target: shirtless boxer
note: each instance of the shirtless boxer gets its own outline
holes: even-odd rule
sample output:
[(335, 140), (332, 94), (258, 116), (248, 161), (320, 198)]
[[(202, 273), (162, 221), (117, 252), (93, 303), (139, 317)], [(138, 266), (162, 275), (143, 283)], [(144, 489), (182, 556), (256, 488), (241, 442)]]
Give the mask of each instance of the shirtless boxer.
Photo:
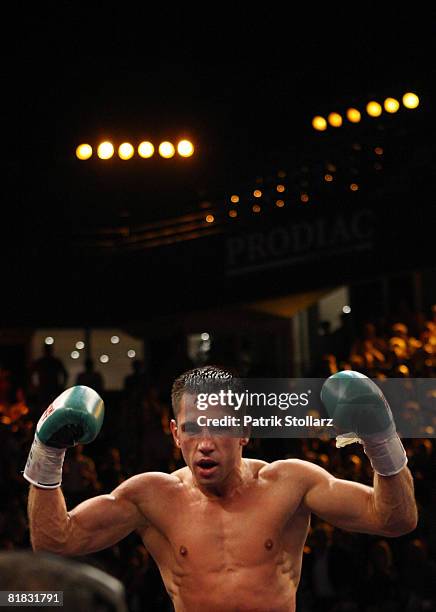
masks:
[[(64, 447), (92, 439), (101, 424), (103, 402), (87, 387), (76, 387), (65, 392), (53, 403), (51, 413), (40, 420), (24, 474), (31, 483), (29, 499), (29, 518), (33, 550), (45, 550), (64, 555), (83, 555), (109, 547), (136, 530), (159, 567), (166, 588), (177, 612), (291, 612), (295, 610), (295, 597), (300, 576), (304, 544), (308, 533), (312, 512), (333, 525), (347, 530), (386, 536), (399, 536), (415, 529), (417, 521), (412, 479), (404, 450), (395, 430), (389, 408), (376, 392), (376, 386), (368, 379), (378, 412), (383, 414), (383, 432), (367, 434), (362, 443), (375, 471), (373, 487), (335, 478), (319, 466), (297, 459), (279, 461), (269, 464), (263, 461), (242, 458), (242, 449), (249, 439), (213, 434), (206, 428), (193, 428), (190, 414), (196, 398), (189, 390), (188, 381), (230, 377), (225, 370), (207, 366), (184, 374), (175, 381), (172, 394), (175, 419), (170, 424), (175, 443), (180, 448), (187, 466), (170, 474), (154, 472), (139, 474), (125, 481), (110, 494), (91, 498), (68, 512), (60, 486)], [(339, 402), (330, 388), (326, 386), (323, 401), (334, 411)], [(340, 410), (356, 410), (350, 393), (349, 401), (341, 402)], [(92, 432), (85, 435), (88, 418), (93, 419)]]

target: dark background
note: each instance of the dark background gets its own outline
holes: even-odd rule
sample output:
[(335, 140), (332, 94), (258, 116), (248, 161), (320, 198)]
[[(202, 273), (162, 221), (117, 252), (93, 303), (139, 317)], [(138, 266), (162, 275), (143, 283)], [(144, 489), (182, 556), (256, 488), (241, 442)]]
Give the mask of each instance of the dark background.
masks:
[[(285, 169), (296, 201), (303, 170), (312, 178), (322, 172), (322, 165), (336, 155), (348, 171), (355, 162), (347, 152), (355, 139), (371, 148), (385, 138), (390, 154), (383, 179), (369, 177), (365, 193), (358, 194), (361, 206), (375, 200), (384, 219), (381, 230), (389, 238), (389, 221), (401, 215), (404, 232), (412, 221), (427, 231), (434, 213), (433, 165), (434, 151), (434, 15), (422, 3), (413, 8), (385, 7), (370, 2), (351, 10), (339, 3), (321, 7), (278, 4), (259, 7), (220, 6), (151, 8), (134, 3), (124, 7), (72, 2), (58, 2), (36, 7), (22, 3), (11, 26), (10, 59), (6, 64), (5, 98), (11, 105), (3, 127), (12, 140), (6, 156), (2, 214), (3, 322), (17, 326), (25, 317), (32, 325), (56, 320), (58, 324), (119, 323), (163, 312), (174, 312), (200, 305), (217, 305), (241, 299), (237, 286), (223, 279), (222, 237), (243, 227), (242, 217), (231, 227), (218, 221), (230, 193), (253, 190), (255, 180)], [(193, 138), (197, 154), (188, 160), (121, 160), (79, 162), (73, 153), (80, 142), (139, 140), (177, 139), (181, 135)], [(215, 239), (192, 239), (170, 246), (133, 249), (124, 236), (151, 222), (175, 221), (186, 214), (199, 214), (205, 201), (218, 212)], [(355, 105), (362, 109), (370, 98), (399, 97), (407, 90), (420, 94), (421, 108), (374, 120), (320, 134), (310, 124), (312, 116)], [(429, 265), (431, 236), (409, 244), (406, 265)], [(272, 295), (278, 283), (267, 284), (264, 274), (262, 283), (248, 277), (245, 294)], [(262, 211), (262, 220), (245, 219), (245, 224), (281, 223), (300, 214), (296, 206), (276, 218)], [(319, 205), (334, 207), (344, 197), (342, 192), (315, 198)], [(293, 290), (307, 286), (306, 271)], [(130, 295), (128, 313), (124, 313), (126, 292)], [(320, 284), (320, 278), (310, 281), (311, 288)]]

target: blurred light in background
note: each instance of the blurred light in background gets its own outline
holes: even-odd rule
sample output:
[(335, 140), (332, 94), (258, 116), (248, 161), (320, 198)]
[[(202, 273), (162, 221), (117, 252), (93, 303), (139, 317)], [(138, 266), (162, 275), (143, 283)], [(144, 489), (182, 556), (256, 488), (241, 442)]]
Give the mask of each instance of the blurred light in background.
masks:
[(121, 341), (120, 340), (119, 336), (115, 335), (114, 334), (111, 338), (111, 343), (113, 344), (117, 344)]
[(130, 159), (133, 157), (134, 153), (134, 148), (130, 143), (126, 142), (124, 142), (119, 146), (118, 150), (118, 154), (121, 159), (126, 160)]
[(359, 187), (358, 185), (359, 184), (354, 183), (350, 184), (350, 190), (353, 191), (358, 191)]
[(419, 98), (416, 94), (409, 92), (405, 94), (404, 95), (402, 99), (403, 103), (403, 104), (406, 108), (413, 109), (419, 106)]
[(211, 338), (210, 337), (209, 333), (205, 332), (201, 334), (201, 340), (203, 341), (207, 341)]
[(108, 363), (109, 361), (109, 356), (106, 354), (102, 354), (99, 359), (100, 362), (104, 364)]
[(385, 111), (392, 114), (393, 113), (397, 112), (400, 106), (400, 105), (399, 101), (394, 98), (386, 98), (384, 102), (384, 107)]
[(214, 216), (210, 214), (208, 215), (207, 215), (205, 219), (207, 223), (213, 223), (214, 221)]
[(109, 159), (113, 156), (114, 152), (114, 148), (112, 144), (112, 143), (105, 141), (99, 145), (97, 150), (97, 154), (100, 159), (105, 160)]
[(78, 359), (80, 357), (80, 353), (77, 351), (72, 351), (71, 354), (71, 358), (74, 359)]
[(356, 123), (360, 122), (361, 118), (361, 114), (359, 110), (355, 108), (351, 108), (347, 109), (346, 114), (348, 121), (353, 122), (351, 123)]
[(237, 212), (236, 210), (231, 209), (228, 214), (232, 218), (236, 218), (238, 213)]
[(239, 196), (237, 195), (232, 195), (230, 199), (232, 203), (236, 204), (237, 203), (239, 202)]
[(301, 202), (306, 203), (309, 201), (309, 197), (307, 193), (302, 193), (300, 197)]
[(276, 206), (280, 208), (284, 207), (285, 203), (283, 200), (279, 199), (280, 200), (276, 200)]
[(149, 158), (153, 156), (154, 152), (154, 147), (152, 143), (148, 141), (144, 141), (139, 144), (138, 149), (138, 153), (141, 158)]
[(253, 193), (254, 197), (259, 198), (262, 196), (262, 191), (260, 190), (255, 190)]
[(366, 106), (366, 108), (367, 114), (373, 117), (379, 117), (382, 113), (382, 108), (380, 104), (378, 102), (374, 101), (370, 101)]
[(194, 151), (194, 147), (192, 143), (188, 140), (182, 140), (178, 143), (177, 148), (178, 154), (183, 157), (189, 157), (193, 155)]
[(174, 146), (171, 142), (165, 141), (159, 144), (159, 152), (160, 156), (166, 159), (172, 158), (175, 154), (175, 150)]
[(84, 348), (85, 347), (85, 343), (83, 341), (80, 341), (76, 342), (76, 348), (80, 350)]
[(333, 180), (333, 176), (330, 174), (325, 174), (324, 178), (326, 182), (332, 182)]
[(81, 160), (85, 160), (89, 159), (92, 155), (92, 147), (88, 144), (80, 144), (76, 149), (76, 154), (77, 158)]
[(328, 115), (328, 122), (331, 126), (335, 127), (339, 127), (342, 126), (343, 121), (341, 115), (335, 112), (333, 112)]
[(277, 192), (282, 193), (285, 191), (285, 186), (281, 184), (277, 185), (276, 188)]
[(131, 359), (135, 358), (136, 354), (135, 350), (131, 349), (127, 351), (127, 356)]
[(47, 336), (44, 341), (46, 345), (50, 345), (54, 344), (54, 338), (51, 336)]
[(312, 121), (312, 125), (315, 130), (321, 131), (325, 131), (327, 128), (327, 122), (324, 117), (319, 116), (315, 116)]
[(343, 313), (347, 314), (351, 313), (351, 307), (348, 305), (344, 305), (342, 309)]
[(261, 207), (257, 204), (253, 205), (252, 209), (254, 213), (259, 213), (261, 211)]

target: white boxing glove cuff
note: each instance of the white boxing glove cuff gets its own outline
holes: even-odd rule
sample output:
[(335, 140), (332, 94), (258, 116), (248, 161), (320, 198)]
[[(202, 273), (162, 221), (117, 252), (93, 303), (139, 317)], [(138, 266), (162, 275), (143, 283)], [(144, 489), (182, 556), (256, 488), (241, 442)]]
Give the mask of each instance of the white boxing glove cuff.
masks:
[(66, 449), (59, 449), (45, 445), (38, 438), (36, 434), (23, 473), (24, 478), (32, 484), (38, 487), (46, 489), (53, 489), (61, 486), (62, 478), (62, 470)]
[(383, 432), (369, 435), (365, 435), (363, 440), (364, 452), (368, 457), (375, 472), (383, 476), (391, 476), (397, 474), (404, 468), (407, 463), (407, 456), (403, 445), (396, 431), (394, 423), (391, 423), (390, 427)]

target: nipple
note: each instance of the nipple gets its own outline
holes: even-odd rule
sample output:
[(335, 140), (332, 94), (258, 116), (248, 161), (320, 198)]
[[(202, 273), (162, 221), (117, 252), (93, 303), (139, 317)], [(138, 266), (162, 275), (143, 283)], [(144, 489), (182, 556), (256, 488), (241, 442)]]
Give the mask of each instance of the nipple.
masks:
[(188, 551), (187, 550), (184, 546), (180, 546), (180, 547), (179, 551), (182, 556), (186, 556)]
[(273, 541), (271, 539), (267, 539), (264, 544), (266, 549), (269, 550), (271, 550), (273, 546)]

